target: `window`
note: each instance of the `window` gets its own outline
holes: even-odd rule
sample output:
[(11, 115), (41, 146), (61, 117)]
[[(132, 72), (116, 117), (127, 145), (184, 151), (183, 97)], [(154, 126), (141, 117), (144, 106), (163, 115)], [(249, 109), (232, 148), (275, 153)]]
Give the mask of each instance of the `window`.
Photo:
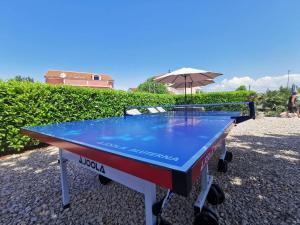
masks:
[(99, 76), (98, 75), (94, 75), (94, 80), (99, 80)]

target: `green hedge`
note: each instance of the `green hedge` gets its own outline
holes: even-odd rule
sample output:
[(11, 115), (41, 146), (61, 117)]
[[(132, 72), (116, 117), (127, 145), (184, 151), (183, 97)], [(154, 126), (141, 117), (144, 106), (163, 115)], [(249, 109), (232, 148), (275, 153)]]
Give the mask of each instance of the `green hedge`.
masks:
[(148, 105), (175, 104), (175, 99), (170, 95), (164, 95), (141, 93), (130, 93), (123, 91), (83, 88), (67, 86), (57, 86), (38, 83), (20, 82), (0, 82), (0, 151), (18, 151), (26, 147), (38, 144), (27, 137), (20, 134), (20, 127), (27, 126), (38, 125), (77, 120), (91, 119), (115, 116), (119, 116), (123, 114), (123, 107), (130, 105)]
[[(184, 96), (142, 93), (131, 93), (123, 91), (83, 88), (57, 85), (57, 86), (38, 83), (9, 81), (9, 82), (0, 81), (0, 152), (8, 153), (14, 151), (19, 151), (27, 147), (37, 145), (38, 142), (20, 134), (20, 127), (46, 124), (69, 121), (91, 119), (115, 116), (119, 116), (123, 114), (123, 107), (131, 105), (157, 105), (178, 104), (183, 103)], [(194, 95), (194, 103), (211, 103), (245, 101), (253, 92), (238, 91), (240, 92), (225, 92), (198, 94)]]
[[(203, 93), (195, 94), (191, 96), (189, 93), (187, 96), (187, 103), (190, 104), (203, 104), (216, 103), (237, 102), (253, 101), (256, 95), (256, 92), (252, 91), (229, 91), (225, 92), (215, 92)], [(236, 105), (238, 106), (212, 107), (206, 107), (207, 110), (246, 110), (247, 106), (245, 105)], [(185, 96), (183, 95), (177, 95), (175, 96), (176, 102), (176, 104), (184, 104), (185, 100)]]
[[(250, 100), (254, 96), (256, 95), (256, 92), (252, 91), (229, 91), (225, 92), (212, 92), (195, 94), (191, 96), (190, 94), (187, 94), (187, 101), (190, 105), (190, 103), (195, 104), (218, 103), (233, 102), (242, 102)], [(185, 100), (185, 96), (183, 95), (177, 95), (175, 96), (176, 102), (176, 104), (184, 104)]]

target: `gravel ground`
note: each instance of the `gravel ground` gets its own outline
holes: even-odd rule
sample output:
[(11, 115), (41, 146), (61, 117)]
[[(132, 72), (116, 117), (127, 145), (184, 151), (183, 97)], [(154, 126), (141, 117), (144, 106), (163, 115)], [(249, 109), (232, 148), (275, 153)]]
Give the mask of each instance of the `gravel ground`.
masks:
[[(300, 138), (300, 119), (294, 118), (290, 119), (276, 118), (260, 118), (260, 119), (248, 121), (233, 128), (228, 139), (228, 149), (234, 153), (234, 161), (230, 163), (228, 172), (224, 174), (213, 172), (215, 176), (215, 182), (220, 184), (227, 195), (224, 203), (215, 207), (220, 216), (220, 224), (239, 224), (243, 225), (264, 224), (300, 224), (300, 168), (299, 164)], [(60, 189), (59, 168), (57, 163), (58, 151), (53, 147), (30, 151), (16, 155), (12, 155), (0, 158), (0, 183), (1, 187), (0, 198), (0, 224), (116, 224), (144, 224), (144, 215), (143, 196), (140, 194), (114, 182), (104, 186), (100, 185), (95, 174), (81, 169), (69, 163), (71, 196), (71, 209), (62, 210)], [(162, 215), (175, 225), (192, 224), (193, 218), (193, 204), (200, 189), (199, 185), (195, 185), (189, 197), (185, 198), (175, 195)], [(158, 188), (158, 196), (163, 196), (166, 190)]]

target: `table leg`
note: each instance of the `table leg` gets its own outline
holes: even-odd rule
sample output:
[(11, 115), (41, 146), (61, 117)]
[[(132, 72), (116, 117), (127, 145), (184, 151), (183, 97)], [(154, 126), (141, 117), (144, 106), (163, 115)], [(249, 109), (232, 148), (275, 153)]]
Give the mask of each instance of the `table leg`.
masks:
[(153, 205), (156, 201), (156, 185), (150, 182), (146, 182), (145, 187), (145, 193), (144, 191), (145, 199), (145, 209), (146, 225), (155, 225), (156, 223), (156, 216), (153, 215), (152, 208)]
[(208, 165), (206, 165), (201, 172), (200, 183), (201, 187), (201, 191), (194, 205), (196, 211), (201, 211), (203, 207), (207, 196), (213, 181), (213, 177), (208, 174)]
[(60, 171), (61, 180), (62, 194), (63, 208), (68, 208), (70, 205), (69, 185), (68, 181), (67, 172), (67, 159), (63, 158), (63, 149), (59, 149), (59, 153)]
[(227, 150), (226, 147), (226, 143), (225, 139), (223, 139), (220, 147), (221, 149), (221, 154), (219, 159), (224, 160), (226, 155)]

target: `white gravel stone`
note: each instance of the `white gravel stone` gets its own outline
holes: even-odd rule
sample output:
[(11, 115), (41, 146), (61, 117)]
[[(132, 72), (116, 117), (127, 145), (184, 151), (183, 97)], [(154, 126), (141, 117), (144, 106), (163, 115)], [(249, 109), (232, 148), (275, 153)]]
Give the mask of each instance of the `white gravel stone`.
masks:
[[(220, 217), (220, 225), (225, 224), (231, 225), (238, 224), (248, 225), (273, 224), (300, 224), (300, 212), (299, 208), (300, 196), (300, 169), (299, 165), (300, 153), (300, 119), (294, 118), (261, 118), (242, 123), (232, 129), (227, 142), (228, 150), (233, 152), (234, 157), (227, 173), (223, 174), (212, 171), (216, 182), (221, 186), (226, 194), (226, 199), (224, 203), (215, 207)], [(57, 163), (58, 151), (54, 146), (25, 152), (0, 158), (0, 203), (1, 209), (0, 224), (99, 224), (103, 225), (112, 224), (124, 224), (137, 225), (144, 224), (144, 208), (142, 195), (114, 182), (104, 186), (99, 184), (96, 176), (91, 172), (82, 169), (72, 164), (68, 165), (69, 169), (71, 201), (71, 209), (62, 210), (59, 171), (59, 167)], [(174, 225), (189, 225), (193, 223), (193, 205), (200, 188), (196, 183), (188, 199), (175, 195), (171, 200), (163, 213), (164, 217)], [(158, 187), (158, 195), (160, 199), (166, 191)]]

